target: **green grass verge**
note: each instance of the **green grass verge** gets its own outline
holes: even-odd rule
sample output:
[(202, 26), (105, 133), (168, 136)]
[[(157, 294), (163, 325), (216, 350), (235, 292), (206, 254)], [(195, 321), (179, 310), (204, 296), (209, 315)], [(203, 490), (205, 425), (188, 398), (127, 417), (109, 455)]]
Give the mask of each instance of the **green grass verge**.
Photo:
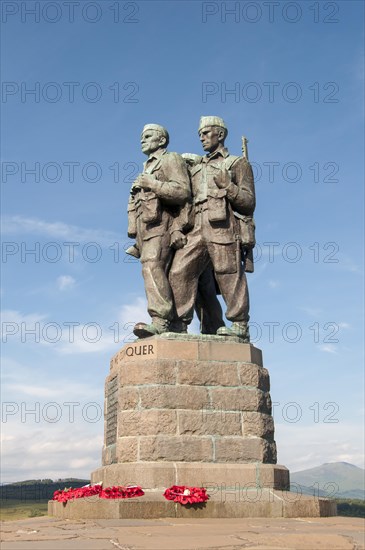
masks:
[(361, 517), (365, 519), (365, 501), (357, 499), (335, 499), (337, 503), (337, 512), (339, 516)]
[(3, 521), (16, 520), (47, 515), (48, 500), (40, 501), (41, 500), (30, 501), (7, 500), (1, 501), (0, 514), (0, 519)]

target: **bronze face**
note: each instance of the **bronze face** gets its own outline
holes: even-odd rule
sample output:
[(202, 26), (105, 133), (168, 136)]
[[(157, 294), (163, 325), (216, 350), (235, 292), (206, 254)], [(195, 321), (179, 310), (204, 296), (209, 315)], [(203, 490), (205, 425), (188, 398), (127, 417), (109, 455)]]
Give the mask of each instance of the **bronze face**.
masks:
[(141, 149), (144, 154), (149, 155), (153, 153), (161, 147), (164, 143), (164, 139), (158, 131), (154, 130), (147, 130), (142, 133), (141, 140)]
[(220, 129), (214, 126), (209, 126), (202, 128), (199, 132), (199, 138), (202, 144), (204, 151), (212, 152), (215, 151), (220, 144), (222, 140), (221, 139), (221, 133)]

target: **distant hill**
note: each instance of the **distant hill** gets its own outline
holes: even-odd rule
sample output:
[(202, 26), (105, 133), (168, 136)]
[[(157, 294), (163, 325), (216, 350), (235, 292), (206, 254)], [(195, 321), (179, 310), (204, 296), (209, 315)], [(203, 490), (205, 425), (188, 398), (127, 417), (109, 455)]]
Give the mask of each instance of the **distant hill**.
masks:
[(297, 472), (291, 473), (290, 477), (292, 486), (292, 490), (295, 490), (295, 484), (300, 485), (303, 494), (307, 494), (337, 498), (349, 498), (365, 500), (365, 470), (354, 465), (344, 462), (337, 462), (333, 463), (326, 463), (318, 467), (313, 468)]
[(67, 478), (54, 481), (50, 479), (30, 480), (4, 484), (0, 485), (0, 501), (4, 504), (6, 501), (19, 500), (23, 502), (32, 501), (42, 501), (52, 499), (54, 491), (68, 487), (80, 487), (89, 483), (91, 481), (74, 478)]

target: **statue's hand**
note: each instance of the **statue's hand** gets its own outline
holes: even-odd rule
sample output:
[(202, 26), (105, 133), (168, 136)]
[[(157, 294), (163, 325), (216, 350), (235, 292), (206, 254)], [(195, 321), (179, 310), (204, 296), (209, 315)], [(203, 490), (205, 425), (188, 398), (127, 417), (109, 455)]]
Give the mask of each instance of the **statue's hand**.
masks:
[(170, 242), (170, 246), (175, 249), (179, 249), (184, 247), (185, 246), (187, 242), (187, 238), (182, 232), (177, 230), (172, 233)]
[(133, 183), (130, 192), (133, 196), (134, 195), (141, 190), (141, 187), (139, 181), (140, 176), (139, 175)]
[(138, 178), (138, 183), (139, 187), (145, 190), (154, 190), (156, 185), (156, 181), (157, 181), (152, 175), (148, 174), (141, 174)]
[(224, 189), (228, 187), (231, 183), (231, 177), (230, 173), (226, 168), (222, 168), (220, 171), (217, 175), (213, 177), (214, 181), (216, 184), (220, 189)]

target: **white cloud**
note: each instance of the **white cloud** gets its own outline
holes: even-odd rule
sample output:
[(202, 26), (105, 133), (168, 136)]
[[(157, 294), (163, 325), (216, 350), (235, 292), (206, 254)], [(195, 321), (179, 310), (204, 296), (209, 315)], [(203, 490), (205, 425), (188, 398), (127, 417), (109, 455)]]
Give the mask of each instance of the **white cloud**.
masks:
[[(26, 332), (32, 330), (37, 333), (41, 322), (47, 318), (47, 315), (36, 313), (24, 314), (16, 310), (4, 310), (0, 311), (1, 323), (0, 331), (1, 335), (1, 340), (4, 344), (15, 338), (24, 342), (26, 337)], [(37, 335), (33, 335), (33, 340), (37, 340)]]
[(2, 411), (4, 414), (9, 411), (8, 419), (12, 417), (21, 418), (21, 407), (35, 410), (37, 406), (42, 407), (51, 401), (56, 402), (65, 409), (65, 413), (74, 406), (65, 407), (64, 403), (75, 403), (75, 410), (87, 402), (98, 402), (102, 399), (103, 389), (97, 384), (85, 377), (84, 382), (75, 376), (70, 380), (63, 370), (56, 369), (50, 372), (48, 364), (39, 365), (36, 357), (36, 369), (27, 353), (27, 358), (22, 364), (6, 357), (2, 357), (2, 394), (4, 402)]
[(65, 380), (52, 376), (52, 383), (48, 385), (36, 385), (29, 383), (25, 384), (11, 383), (4, 384), (4, 391), (13, 392), (19, 397), (25, 396), (29, 396), (37, 398), (40, 400), (53, 398), (54, 399), (72, 400), (76, 399), (80, 400), (80, 396), (84, 396), (87, 395), (88, 397), (97, 396), (99, 392), (92, 385), (86, 386), (73, 382), (71, 385), (69, 380)]
[(138, 322), (152, 322), (147, 311), (147, 302), (145, 298), (137, 296), (132, 303), (126, 304), (122, 306), (116, 315), (116, 320), (105, 324), (92, 326), (82, 325), (75, 327), (73, 333), (73, 341), (70, 341), (68, 332), (63, 333), (61, 341), (56, 343), (54, 349), (61, 354), (88, 353), (92, 353), (104, 351), (116, 352), (118, 348), (125, 344), (135, 340), (133, 329), (134, 325)]
[(317, 318), (323, 313), (323, 311), (322, 309), (308, 306), (301, 306), (303, 307), (298, 308), (309, 315), (309, 316)]
[(273, 289), (278, 287), (279, 286), (279, 282), (274, 280), (269, 280), (269, 282), (268, 283), (270, 288), (274, 288)]
[(145, 297), (138, 296), (140, 297), (136, 297), (133, 303), (123, 305), (118, 316), (121, 324), (134, 324), (138, 322), (151, 322), (150, 318), (147, 311), (147, 301)]
[(42, 321), (46, 319), (47, 315), (36, 313), (24, 314), (16, 310), (1, 310), (1, 316), (2, 322), (13, 322), (18, 324), (25, 323), (29, 323), (29, 324)]
[(58, 353), (66, 355), (84, 353), (95, 353), (107, 351), (113, 352), (117, 352), (117, 345), (120, 340), (121, 336), (118, 332), (118, 327), (114, 330), (109, 327), (104, 327), (96, 323), (94, 324), (90, 323), (74, 327), (72, 339), (70, 339), (68, 331), (62, 333), (62, 337), (59, 342), (54, 344), (44, 342), (44, 344), (52, 346), (52, 349)]
[(72, 276), (66, 275), (62, 275), (57, 278), (57, 285), (60, 291), (62, 291), (73, 288), (75, 285), (76, 281)]
[(314, 422), (308, 426), (302, 426), (298, 423), (283, 423), (275, 422), (275, 437), (278, 448), (278, 462), (294, 472), (318, 466), (328, 462), (334, 462), (345, 461), (363, 468), (364, 460), (363, 426), (340, 421), (335, 423)]
[(92, 471), (101, 465), (101, 453), (103, 441), (103, 422), (101, 421), (96, 425), (84, 423), (78, 421), (73, 424), (65, 425), (65, 423), (51, 424), (42, 423), (37, 425), (37, 429), (33, 431), (29, 422), (25, 424), (8, 423), (3, 426), (3, 432), (11, 431), (13, 437), (3, 433), (2, 438), (3, 442), (2, 447), (3, 456), (2, 473), (2, 482), (9, 482), (30, 479), (48, 478), (55, 479), (67, 477), (77, 477), (88, 479)]
[(114, 353), (122, 345), (135, 340), (133, 333), (133, 327), (138, 322), (150, 322), (150, 318), (147, 312), (147, 303), (145, 298), (137, 296), (133, 303), (123, 305), (117, 313), (115, 318), (103, 324), (92, 322), (70, 326), (65, 323), (49, 323), (53, 326), (46, 326), (47, 315), (38, 313), (24, 314), (15, 310), (5, 310), (1, 312), (3, 336), (3, 342), (20, 341), (31, 345), (38, 344), (45, 346), (51, 346), (53, 351), (61, 354), (92, 353), (107, 351)]
[(5, 234), (34, 234), (50, 238), (62, 239), (66, 241), (77, 242), (95, 242), (102, 246), (109, 246), (120, 240), (120, 235), (114, 232), (98, 229), (83, 228), (78, 226), (62, 223), (64, 222), (49, 222), (36, 218), (28, 218), (21, 216), (4, 216), (2, 222), (2, 232)]
[(338, 352), (335, 345), (331, 344), (323, 344), (318, 346), (318, 348), (322, 351), (326, 353), (335, 354), (339, 353)]

